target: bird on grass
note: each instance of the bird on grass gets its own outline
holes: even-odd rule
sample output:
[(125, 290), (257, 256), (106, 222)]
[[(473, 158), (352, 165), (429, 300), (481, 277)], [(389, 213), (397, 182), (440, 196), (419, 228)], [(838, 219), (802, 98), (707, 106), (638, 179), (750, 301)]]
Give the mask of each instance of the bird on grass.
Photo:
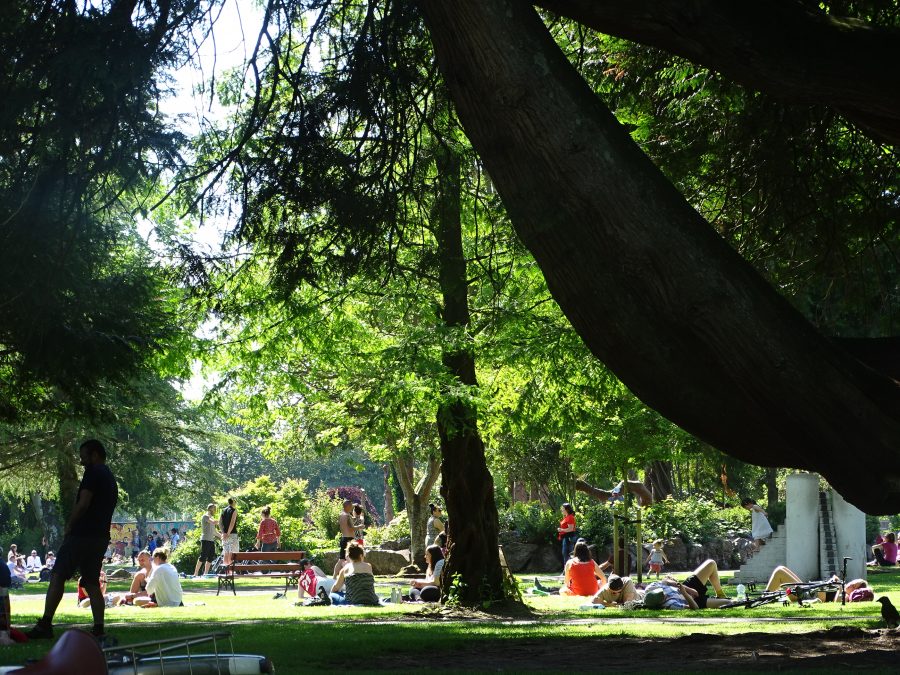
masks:
[(888, 628), (897, 628), (900, 624), (900, 614), (896, 608), (893, 605), (888, 597), (883, 596), (877, 600), (882, 605), (881, 610), (881, 614)]

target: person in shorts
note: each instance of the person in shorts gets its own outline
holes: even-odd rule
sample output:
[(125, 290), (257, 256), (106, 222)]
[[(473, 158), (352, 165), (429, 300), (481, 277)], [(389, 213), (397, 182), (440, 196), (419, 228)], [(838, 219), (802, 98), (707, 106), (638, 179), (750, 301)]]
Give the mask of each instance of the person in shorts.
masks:
[(194, 575), (195, 577), (199, 574), (200, 566), (205, 563), (204, 574), (208, 574), (212, 563), (216, 559), (215, 542), (216, 536), (220, 534), (216, 524), (215, 516), (217, 509), (215, 503), (210, 503), (207, 508), (207, 512), (201, 517), (201, 528), (200, 553), (195, 568)]
[(223, 550), (224, 563), (226, 566), (231, 564), (234, 554), (240, 551), (239, 539), (237, 531), (239, 519), (236, 507), (236, 502), (234, 498), (229, 498), (227, 507), (223, 510), (220, 522)]
[(94, 624), (91, 633), (101, 641), (105, 636), (104, 623), (105, 602), (100, 587), (100, 574), (103, 560), (110, 538), (111, 518), (118, 500), (118, 488), (115, 478), (106, 463), (106, 450), (100, 441), (92, 439), (84, 442), (79, 448), (80, 462), (85, 470), (77, 493), (76, 502), (65, 528), (62, 546), (58, 550), (45, 600), (45, 608), (42, 616), (28, 634), (29, 639), (49, 639), (53, 638), (52, 621), (64, 593), (66, 580), (72, 577), (76, 570), (80, 570), (83, 587), (90, 598)]
[(343, 503), (343, 511), (339, 517), (339, 525), (341, 537), (339, 543), (339, 556), (335, 566), (334, 575), (336, 576), (347, 561), (347, 547), (349, 543), (355, 539), (355, 530), (352, 513), (353, 509), (353, 502), (346, 498)]
[[(683, 587), (687, 589), (687, 593), (696, 604), (696, 609), (704, 609), (708, 607), (717, 607), (725, 603), (730, 602), (721, 586), (716, 561), (708, 559), (695, 569), (691, 575), (683, 582)], [(715, 593), (715, 598), (707, 597), (707, 583), (711, 584)]]

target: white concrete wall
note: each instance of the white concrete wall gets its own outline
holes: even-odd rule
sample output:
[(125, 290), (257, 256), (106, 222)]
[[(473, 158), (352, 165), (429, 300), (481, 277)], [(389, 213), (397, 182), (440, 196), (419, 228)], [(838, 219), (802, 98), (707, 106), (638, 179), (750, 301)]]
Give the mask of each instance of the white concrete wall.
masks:
[(817, 579), (819, 575), (819, 521), (818, 517), (819, 495), (819, 480), (817, 475), (806, 473), (795, 473), (787, 476), (786, 489), (786, 523), (787, 547), (785, 564), (803, 580)]
[(837, 545), (837, 564), (841, 569), (844, 555), (852, 558), (847, 565), (847, 580), (858, 578), (866, 578), (866, 563), (868, 554), (865, 536), (865, 514), (856, 507), (848, 503), (836, 491), (832, 491), (834, 521)]

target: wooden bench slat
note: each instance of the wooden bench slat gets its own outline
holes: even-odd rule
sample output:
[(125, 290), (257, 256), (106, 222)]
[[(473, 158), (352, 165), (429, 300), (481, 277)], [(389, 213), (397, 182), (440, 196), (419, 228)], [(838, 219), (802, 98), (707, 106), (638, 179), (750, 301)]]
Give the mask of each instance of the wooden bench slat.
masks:
[[(300, 561), (306, 557), (306, 551), (269, 551), (265, 552), (240, 552), (232, 554), (232, 562), (221, 572), (217, 575), (219, 583), (218, 595), (223, 587), (231, 589), (236, 596), (235, 580), (240, 577), (248, 577), (261, 579), (268, 578), (285, 578), (285, 593), (291, 583), (296, 585), (300, 570)], [(284, 562), (270, 562), (272, 561), (286, 561)], [(252, 574), (256, 572), (261, 574)]]

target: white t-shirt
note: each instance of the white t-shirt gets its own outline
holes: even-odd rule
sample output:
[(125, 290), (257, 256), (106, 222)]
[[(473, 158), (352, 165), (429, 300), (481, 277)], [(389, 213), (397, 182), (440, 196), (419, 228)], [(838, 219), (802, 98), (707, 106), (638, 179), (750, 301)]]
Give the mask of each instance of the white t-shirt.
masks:
[(178, 573), (175, 567), (167, 562), (160, 565), (153, 565), (150, 575), (146, 578), (146, 589), (149, 594), (154, 594), (158, 606), (176, 607), (182, 604), (183, 593)]
[(42, 564), (39, 555), (28, 556), (26, 563), (26, 569), (31, 570), (37, 570), (41, 568)]

